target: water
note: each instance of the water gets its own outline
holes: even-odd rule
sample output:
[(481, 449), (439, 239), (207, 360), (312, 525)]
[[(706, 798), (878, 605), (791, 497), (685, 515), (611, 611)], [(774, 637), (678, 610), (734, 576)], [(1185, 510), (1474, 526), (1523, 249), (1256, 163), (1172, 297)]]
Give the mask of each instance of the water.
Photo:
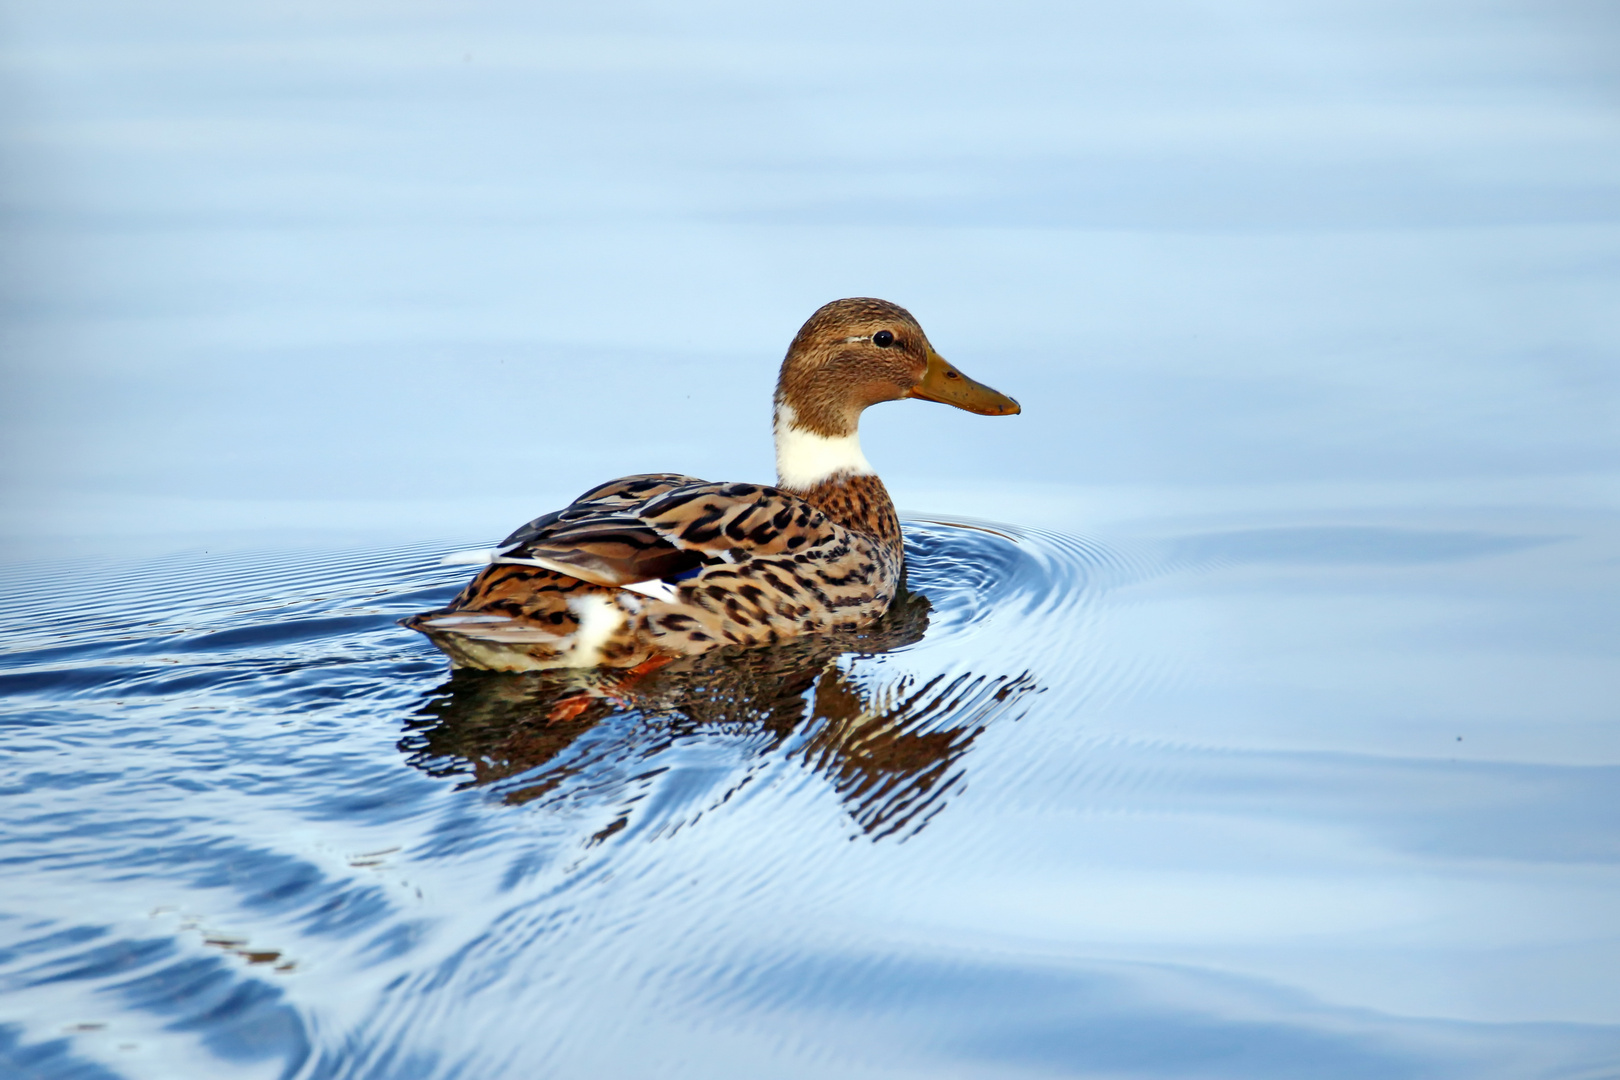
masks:
[[(0, 1075), (28, 1077), (1026, 1076), (1599, 1078), (1620, 1075), (1620, 620), (1620, 145), (1614, 17), (1599, 4), (823, 5), (816, 17), (737, 4), (617, 5), (144, 5), (139, 16), (81, 1), (0, 11), (5, 307), (0, 413)], [(458, 674), (396, 618), (443, 603), (468, 572), (438, 565), (615, 474), (668, 469), (725, 481), (770, 479), (769, 383), (793, 329), (826, 299), (868, 293), (907, 304), (953, 363), (1025, 404), (1005, 421), (909, 402), (871, 410), (862, 438), (906, 516), (911, 595), (870, 632), (676, 666), (641, 682)]]
[[(690, 1075), (1003, 1074), (1010, 1068), (1086, 1075), (1353, 1076), (1606, 1075), (1620, 1059), (1612, 905), (1619, 805), (1608, 716), (1540, 715), (1534, 732), (1486, 672), (1433, 701), (1406, 688), (1503, 646), (1503, 628), (1479, 624), (1483, 578), (1531, 578), (1571, 563), (1569, 536), (1362, 527), (1228, 531), (1119, 546), (1001, 525), (912, 520), (907, 526), (911, 594), (866, 634), (676, 667), (561, 720), (550, 711), (583, 680), (447, 672), (435, 653), (392, 620), (449, 598), (466, 571), (436, 565), (442, 544), (352, 553), (262, 552), (20, 572), (7, 580), (5, 687), (14, 775), (7, 792), (8, 918), (11, 1063), (32, 1075), (211, 1075), (367, 1076), (524, 1075), (536, 1059), (560, 1075), (635, 1074), (650, 1062)], [(1169, 628), (1199, 637), (1195, 608), (1215, 602), (1255, 617), (1248, 640), (1146, 641)], [(1354, 690), (1330, 684), (1371, 669), (1380, 678)], [(1580, 656), (1544, 657), (1578, 681)]]

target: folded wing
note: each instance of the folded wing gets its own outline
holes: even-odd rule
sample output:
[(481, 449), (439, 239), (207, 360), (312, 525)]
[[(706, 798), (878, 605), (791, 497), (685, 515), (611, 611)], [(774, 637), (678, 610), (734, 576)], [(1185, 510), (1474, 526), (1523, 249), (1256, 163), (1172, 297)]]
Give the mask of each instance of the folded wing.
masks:
[(623, 587), (646, 581), (677, 579), (710, 563), (734, 563), (751, 556), (791, 554), (840, 535), (845, 531), (801, 499), (772, 487), (747, 484), (713, 484), (674, 474), (651, 474), (619, 479), (587, 492), (565, 509), (534, 519), (507, 538), (495, 563), (539, 566), (600, 586)]

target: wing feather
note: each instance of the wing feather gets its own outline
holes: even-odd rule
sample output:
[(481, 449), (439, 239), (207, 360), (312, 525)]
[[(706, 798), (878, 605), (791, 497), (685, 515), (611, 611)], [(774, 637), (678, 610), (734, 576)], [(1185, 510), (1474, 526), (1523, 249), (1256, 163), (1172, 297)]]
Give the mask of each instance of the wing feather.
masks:
[(843, 540), (845, 530), (798, 497), (772, 487), (749, 484), (713, 484), (674, 474), (648, 474), (614, 481), (591, 490), (567, 508), (536, 518), (506, 539), (495, 562), (536, 565), (598, 585), (614, 587), (677, 577), (712, 562), (734, 562), (742, 556), (791, 554), (829, 539)]
[(656, 474), (640, 474), (618, 478), (586, 491), (565, 508), (542, 515), (513, 531), (499, 546), (503, 551), (541, 536), (546, 529), (560, 521), (584, 519), (600, 511), (637, 505), (675, 488), (687, 485), (703, 485), (703, 481), (682, 474), (660, 473)]

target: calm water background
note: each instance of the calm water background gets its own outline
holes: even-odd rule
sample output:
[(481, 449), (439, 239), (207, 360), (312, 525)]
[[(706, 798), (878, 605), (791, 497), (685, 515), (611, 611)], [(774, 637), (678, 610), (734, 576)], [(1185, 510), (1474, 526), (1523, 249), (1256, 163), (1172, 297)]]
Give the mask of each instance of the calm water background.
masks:
[[(687, 5), (62, 3), (0, 10), (4, 316), (0, 864), (0, 1073), (33, 1078), (590, 1076), (1609, 1077), (1620, 1075), (1620, 20), (1609, 3)], [(607, 477), (652, 469), (769, 480), (769, 388), (791, 332), (822, 301), (864, 293), (910, 306), (945, 355), (1027, 405), (1010, 421), (906, 402), (869, 413), (863, 440), (905, 511), (916, 600), (869, 641), (676, 679), (570, 726), (548, 723), (533, 680), (459, 678), (393, 619), (442, 601), (465, 575), (438, 555), (488, 540)]]

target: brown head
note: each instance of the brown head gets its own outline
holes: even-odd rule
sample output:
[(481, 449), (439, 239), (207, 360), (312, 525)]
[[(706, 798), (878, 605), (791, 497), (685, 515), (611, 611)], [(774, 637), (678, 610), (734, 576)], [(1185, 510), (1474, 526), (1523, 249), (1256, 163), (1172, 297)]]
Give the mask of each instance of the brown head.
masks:
[(870, 472), (855, 437), (861, 411), (882, 401), (912, 398), (940, 402), (983, 415), (1006, 415), (1020, 413), (1018, 402), (965, 376), (933, 349), (915, 318), (897, 304), (871, 298), (847, 298), (824, 305), (798, 331), (783, 362), (776, 391), (776, 433), (779, 483), (796, 490), (814, 479), (842, 472)]
[(781, 367), (775, 402), (791, 406), (797, 426), (830, 438), (855, 433), (860, 412), (872, 404), (910, 397), (939, 402), (988, 416), (1020, 413), (1018, 402), (965, 376), (935, 352), (917, 321), (901, 306), (874, 298), (848, 298), (830, 302), (815, 312), (796, 334)]

